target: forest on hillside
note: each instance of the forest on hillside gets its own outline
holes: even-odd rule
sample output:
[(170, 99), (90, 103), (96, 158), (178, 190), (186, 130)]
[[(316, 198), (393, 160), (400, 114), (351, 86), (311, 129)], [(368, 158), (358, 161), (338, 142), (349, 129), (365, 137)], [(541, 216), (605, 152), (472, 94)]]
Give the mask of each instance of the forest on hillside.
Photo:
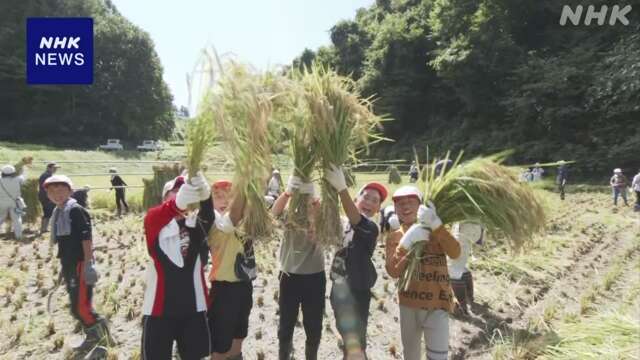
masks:
[(352, 20), (341, 21), (330, 29), (331, 45), (317, 49), (307, 49), (292, 63), (295, 67), (318, 61), (356, 79), (364, 94), (378, 97), (377, 110), (395, 119), (385, 124), (385, 136), (397, 141), (379, 146), (372, 156), (387, 158), (410, 158), (414, 144), (421, 153), (427, 144), (434, 153), (463, 150), (468, 154), (492, 153), (510, 147), (516, 151), (512, 161), (526, 163), (576, 159), (575, 172), (586, 175), (611, 171), (611, 167), (623, 167), (635, 172), (639, 166), (640, 128), (640, 0), (630, 0), (618, 5), (633, 7), (626, 17), (629, 21), (627, 27), (621, 23), (598, 25), (595, 21), (590, 25), (559, 25), (563, 5), (584, 6), (583, 19), (588, 5), (613, 7), (611, 1), (503, 0), (377, 0), (371, 7), (359, 9)]

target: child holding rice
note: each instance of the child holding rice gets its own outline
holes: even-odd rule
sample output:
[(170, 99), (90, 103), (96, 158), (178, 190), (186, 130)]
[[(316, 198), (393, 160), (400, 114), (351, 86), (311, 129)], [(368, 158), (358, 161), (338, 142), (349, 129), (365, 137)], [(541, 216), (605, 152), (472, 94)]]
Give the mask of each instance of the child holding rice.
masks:
[(448, 356), (449, 314), (452, 310), (453, 303), (447, 267), (447, 256), (455, 260), (460, 254), (460, 244), (444, 227), (434, 209), (420, 205), (424, 199), (419, 190), (412, 186), (405, 186), (398, 189), (392, 197), (397, 215), (402, 225), (398, 230), (388, 235), (386, 239), (386, 269), (391, 277), (396, 278), (401, 276), (408, 264), (409, 251), (416, 244), (422, 243), (423, 257), (406, 287), (399, 289), (401, 335), (405, 360), (419, 360), (421, 355), (421, 342), (423, 335), (426, 344), (427, 358), (435, 360), (446, 360)]
[(245, 243), (239, 237), (236, 229), (243, 217), (245, 202), (241, 196), (236, 196), (230, 204), (232, 183), (227, 180), (220, 180), (213, 183), (212, 187), (213, 201), (216, 218), (215, 222), (209, 233), (208, 241), (211, 253), (212, 264), (209, 276), (211, 283), (209, 295), (210, 303), (208, 314), (212, 346), (212, 360), (239, 360), (243, 359), (242, 350), (242, 343), (248, 332), (249, 317), (252, 306), (252, 300), (253, 288), (250, 276), (243, 272), (240, 262), (243, 260)]
[(382, 184), (375, 182), (366, 183), (358, 193), (355, 201), (350, 197), (342, 168), (325, 169), (325, 178), (337, 191), (346, 215), (343, 247), (336, 252), (331, 269), (331, 278), (333, 282), (330, 298), (336, 319), (336, 326), (343, 340), (344, 359), (349, 359), (353, 356), (366, 359), (367, 331), (367, 326), (371, 296), (371, 289), (377, 280), (377, 275), (372, 259), (379, 231), (378, 226), (372, 219), (379, 210), (382, 202), (386, 199), (387, 191)]
[[(280, 317), (278, 332), (280, 360), (290, 360), (293, 353), (293, 334), (300, 306), (302, 308), (304, 329), (306, 334), (305, 353), (306, 360), (316, 360), (322, 333), (322, 321), (325, 303), (326, 278), (324, 270), (324, 252), (316, 237), (315, 228), (313, 220), (319, 206), (313, 183), (304, 183), (299, 177), (290, 176), (285, 192), (275, 201), (271, 213), (276, 217), (282, 217), (285, 224), (284, 236), (280, 245), (279, 256), (280, 265), (279, 310)], [(288, 217), (294, 216), (293, 210), (288, 207), (292, 194), (295, 191), (304, 196), (307, 206), (308, 221), (303, 224), (295, 224), (289, 221)]]
[[(166, 183), (163, 189), (163, 203), (148, 210), (144, 220), (147, 250), (151, 258), (151, 262), (147, 270), (146, 288), (142, 312), (143, 320), (141, 359), (171, 360), (174, 340), (176, 342), (180, 358), (186, 360), (196, 360), (210, 355), (211, 345), (206, 313), (207, 305), (204, 266), (206, 262), (206, 238), (214, 220), (214, 212), (210, 192), (210, 188), (202, 174), (198, 173), (187, 182), (186, 177), (180, 176)], [(199, 210), (197, 214), (188, 210), (190, 206), (199, 205)]]

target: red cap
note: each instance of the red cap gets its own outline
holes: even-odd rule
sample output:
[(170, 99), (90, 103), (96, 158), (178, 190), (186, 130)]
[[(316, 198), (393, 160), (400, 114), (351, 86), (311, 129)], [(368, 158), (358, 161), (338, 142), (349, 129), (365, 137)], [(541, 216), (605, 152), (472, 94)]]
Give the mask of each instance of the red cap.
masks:
[(360, 195), (367, 189), (372, 189), (378, 191), (380, 195), (381, 201), (381, 203), (385, 201), (388, 195), (388, 192), (385, 186), (378, 182), (369, 182), (362, 187), (358, 193), (358, 195)]
[(223, 180), (219, 180), (214, 182), (212, 185), (212, 189), (218, 189), (232, 186), (232, 182), (228, 180), (224, 179)]

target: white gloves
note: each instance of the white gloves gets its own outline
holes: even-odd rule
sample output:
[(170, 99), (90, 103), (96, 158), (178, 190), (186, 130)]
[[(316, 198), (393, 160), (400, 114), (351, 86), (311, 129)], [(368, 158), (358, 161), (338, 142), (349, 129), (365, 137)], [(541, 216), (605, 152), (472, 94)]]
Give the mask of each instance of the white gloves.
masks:
[(417, 218), (417, 222), (427, 227), (433, 231), (437, 229), (444, 224), (442, 222), (435, 212), (435, 206), (431, 203), (429, 203), (429, 206), (421, 205), (418, 210)]
[(309, 194), (314, 195), (315, 193), (314, 183), (305, 183), (298, 177), (293, 175), (289, 177), (286, 189), (286, 192), (290, 194), (295, 190), (298, 190), (302, 194)]
[(347, 189), (346, 180), (343, 172), (342, 167), (338, 167), (330, 163), (330, 168), (324, 170), (324, 176), (327, 181), (334, 187), (337, 192), (340, 192)]
[(181, 210), (186, 210), (189, 204), (198, 204), (201, 200), (201, 188), (195, 186), (188, 183), (184, 183), (180, 188), (176, 196), (175, 201), (177, 208)]
[(216, 212), (216, 216), (215, 223), (216, 228), (226, 234), (229, 234), (234, 232), (235, 228), (228, 212), (223, 215), (220, 215), (220, 214)]
[(383, 209), (381, 215), (381, 228), (385, 231), (393, 231), (397, 230), (400, 226), (400, 222), (395, 212), (395, 209), (393, 205), (389, 205)]
[(399, 247), (409, 251), (415, 243), (429, 240), (430, 232), (425, 226), (419, 223), (416, 223), (410, 227), (401, 239), (399, 243)]
[(97, 282), (99, 277), (97, 272), (94, 266), (93, 262), (94, 261), (88, 260), (84, 262), (83, 276), (84, 274), (85, 283), (90, 286), (94, 286)]
[(394, 213), (388, 220), (390, 230), (393, 231), (397, 230), (401, 225), (398, 216)]
[(206, 201), (210, 196), (210, 187), (207, 181), (202, 172), (198, 171), (196, 175), (189, 180), (189, 183), (193, 186), (198, 189), (199, 199), (201, 201)]

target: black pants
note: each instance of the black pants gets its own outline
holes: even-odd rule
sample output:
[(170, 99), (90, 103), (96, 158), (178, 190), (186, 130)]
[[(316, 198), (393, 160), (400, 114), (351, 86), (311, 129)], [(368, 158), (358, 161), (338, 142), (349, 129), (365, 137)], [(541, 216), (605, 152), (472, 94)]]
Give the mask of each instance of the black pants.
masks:
[(46, 195), (42, 196), (39, 196), (39, 201), (42, 207), (43, 211), (43, 217), (49, 219), (52, 215), (52, 213), (55, 207), (55, 204), (51, 202)]
[(369, 289), (363, 290), (356, 290), (351, 288), (346, 281), (344, 282), (334, 282), (331, 291), (330, 300), (336, 319), (336, 326), (343, 340), (344, 348), (345, 352), (357, 348), (366, 354), (367, 338), (367, 327), (371, 297), (371, 293)]
[(212, 348), (212, 352), (224, 354), (230, 350), (234, 339), (243, 339), (247, 337), (249, 324), (249, 318), (253, 303), (252, 298), (253, 290), (252, 283), (248, 281), (229, 282), (223, 281), (214, 281), (211, 285), (209, 296), (211, 300), (211, 305), (208, 312), (209, 325), (210, 329)]
[(636, 197), (636, 206), (635, 204), (636, 209), (640, 209), (640, 191), (635, 191)]
[(561, 183), (559, 185), (560, 196), (563, 201), (565, 198), (565, 184)]
[(127, 213), (129, 209), (125, 199), (125, 191), (122, 189), (117, 189), (115, 190), (116, 202), (117, 210), (120, 215), (121, 211), (121, 207), (124, 206)]
[(280, 273), (279, 302), (279, 308), (280, 318), (278, 332), (279, 343), (282, 344), (291, 344), (300, 306), (302, 308), (303, 320), (303, 324), (306, 336), (306, 347), (317, 349), (320, 343), (322, 330), (322, 324), (325, 302), (326, 279), (324, 271), (319, 273), (300, 275), (302, 274), (292, 274)]
[(62, 264), (62, 271), (65, 282), (67, 292), (69, 296), (71, 313), (74, 318), (81, 322), (85, 328), (94, 325), (100, 318), (94, 310), (92, 306), (92, 302), (93, 286), (87, 285), (84, 279), (83, 266), (83, 261), (67, 264)]
[(159, 317), (147, 315), (143, 316), (143, 323), (141, 359), (166, 360), (172, 360), (173, 341), (176, 341), (181, 360), (199, 360), (210, 355), (211, 349), (209, 330), (206, 312), (202, 311), (182, 318)]

